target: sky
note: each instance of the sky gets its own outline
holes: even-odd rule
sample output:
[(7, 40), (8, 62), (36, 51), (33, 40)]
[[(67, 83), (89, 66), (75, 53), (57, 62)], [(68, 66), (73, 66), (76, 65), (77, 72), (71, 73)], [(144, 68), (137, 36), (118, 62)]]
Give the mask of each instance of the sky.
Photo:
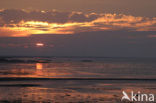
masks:
[(0, 55), (3, 56), (87, 56), (110, 57), (156, 57), (156, 45), (156, 12), (155, 14), (156, 6), (156, 0), (0, 0)]

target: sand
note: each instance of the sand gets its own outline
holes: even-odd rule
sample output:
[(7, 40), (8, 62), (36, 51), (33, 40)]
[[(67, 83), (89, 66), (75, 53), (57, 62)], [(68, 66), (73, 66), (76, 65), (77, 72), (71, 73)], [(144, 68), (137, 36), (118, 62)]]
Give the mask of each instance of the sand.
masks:
[(68, 79), (70, 80), (65, 80), (51, 79), (47, 80), (43, 79), (34, 79), (36, 78), (25, 80), (19, 79), (17, 78), (13, 80), (9, 80), (2, 78), (0, 78), (4, 80), (0, 82), (0, 103), (127, 103), (125, 102), (121, 102), (122, 92), (123, 90), (128, 92), (132, 90), (137, 91), (141, 91), (147, 93), (156, 93), (156, 81), (152, 80), (128, 80), (130, 81), (124, 80), (74, 80)]

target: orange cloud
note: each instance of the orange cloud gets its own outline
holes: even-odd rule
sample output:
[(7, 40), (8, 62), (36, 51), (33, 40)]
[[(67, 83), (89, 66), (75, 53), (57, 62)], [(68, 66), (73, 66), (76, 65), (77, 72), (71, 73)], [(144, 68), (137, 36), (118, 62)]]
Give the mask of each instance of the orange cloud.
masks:
[(2, 27), (4, 28), (0, 28), (0, 37), (25, 37), (30, 35), (31, 34), (26, 31), (20, 30), (15, 30), (11, 28), (6, 28)]
[(95, 14), (97, 13), (84, 14), (80, 12), (68, 12), (48, 11), (35, 11), (15, 10), (1, 10), (0, 13), (0, 24), (1, 22), (0, 29), (0, 37), (10, 36), (11, 37), (17, 37), (28, 36), (32, 34), (72, 34), (82, 32), (94, 31), (115, 30), (126, 29), (138, 31), (156, 31), (156, 17), (151, 18), (143, 17), (137, 17), (129, 15), (119, 14)]

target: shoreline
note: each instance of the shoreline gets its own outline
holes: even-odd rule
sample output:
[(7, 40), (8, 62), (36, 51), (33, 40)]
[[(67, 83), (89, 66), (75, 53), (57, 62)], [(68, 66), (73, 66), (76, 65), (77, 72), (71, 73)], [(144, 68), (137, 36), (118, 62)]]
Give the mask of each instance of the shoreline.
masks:
[(26, 77), (0, 77), (0, 81), (22, 81), (37, 80), (104, 80), (119, 81), (156, 81), (156, 78), (40, 78)]

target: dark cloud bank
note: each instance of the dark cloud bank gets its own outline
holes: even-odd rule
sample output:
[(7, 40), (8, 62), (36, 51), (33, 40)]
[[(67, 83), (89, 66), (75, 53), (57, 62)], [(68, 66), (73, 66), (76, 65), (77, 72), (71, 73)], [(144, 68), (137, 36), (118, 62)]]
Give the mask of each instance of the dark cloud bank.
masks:
[[(156, 38), (152, 37), (152, 38), (148, 35), (150, 34), (154, 36), (155, 33), (156, 35), (156, 32), (128, 32), (124, 30), (120, 30), (122, 31), (106, 31), (88, 32), (72, 35), (40, 35), (28, 37), (20, 38), (0, 38), (0, 44), (5, 44), (8, 46), (6, 47), (0, 47), (0, 53), (1, 55), (5, 55), (32, 56), (61, 56), (91, 56), (118, 57), (156, 57), (156, 45), (155, 47), (156, 42)], [(34, 48), (34, 44), (39, 41), (46, 44), (47, 46), (40, 48)], [(28, 48), (23, 47), (28, 45)]]
[(87, 15), (86, 15), (82, 13), (78, 12), (61, 12), (53, 10), (51, 11), (30, 11), (15, 9), (6, 9), (1, 11), (0, 11), (1, 25), (3, 24), (1, 23), (6, 24), (10, 24), (14, 23), (16, 24), (23, 20), (24, 21), (39, 21), (51, 23), (65, 23), (70, 21), (71, 22), (88, 22), (94, 20), (98, 17), (100, 16), (92, 13)]

